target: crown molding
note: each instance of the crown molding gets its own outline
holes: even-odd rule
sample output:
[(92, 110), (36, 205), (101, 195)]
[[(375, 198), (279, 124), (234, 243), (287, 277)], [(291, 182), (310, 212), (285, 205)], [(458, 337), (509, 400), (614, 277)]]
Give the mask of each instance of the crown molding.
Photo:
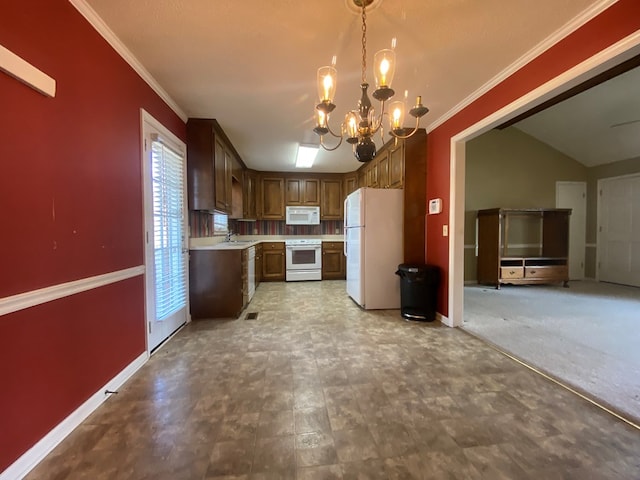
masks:
[(78, 11), (94, 28), (154, 91), (185, 123), (189, 117), (160, 85), (150, 73), (125, 45), (121, 41), (96, 12), (87, 4), (86, 0), (68, 0)]
[(429, 132), (433, 130), (441, 125), (488, 92), (517, 71), (594, 18), (619, 0), (602, 0), (595, 4), (553, 33), (483, 85), (425, 128)]

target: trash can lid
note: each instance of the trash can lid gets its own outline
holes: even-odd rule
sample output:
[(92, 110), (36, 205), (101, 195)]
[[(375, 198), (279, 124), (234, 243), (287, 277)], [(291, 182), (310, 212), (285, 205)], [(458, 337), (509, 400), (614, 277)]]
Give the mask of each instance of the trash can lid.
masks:
[(427, 270), (429, 266), (422, 263), (404, 263), (397, 266), (399, 271), (415, 273), (419, 272), (423, 272)]

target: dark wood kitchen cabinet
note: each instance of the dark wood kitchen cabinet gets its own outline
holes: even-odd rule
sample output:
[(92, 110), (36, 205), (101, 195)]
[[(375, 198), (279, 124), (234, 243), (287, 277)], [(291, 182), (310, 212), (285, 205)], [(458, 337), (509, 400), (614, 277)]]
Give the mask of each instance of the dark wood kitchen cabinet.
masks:
[(189, 275), (190, 310), (192, 319), (217, 318), (237, 318), (248, 303), (247, 286), (247, 249), (234, 249), (230, 250), (190, 250)]
[(243, 173), (243, 219), (257, 219), (259, 210), (259, 195), (258, 191), (259, 179), (257, 172), (250, 170), (245, 170)]
[(214, 141), (214, 174), (215, 184), (214, 193), (216, 210), (228, 213), (231, 213), (231, 207), (232, 159), (221, 139), (215, 134)]
[(390, 148), (388, 156), (388, 183), (390, 188), (403, 188), (404, 170), (404, 142), (399, 142), (399, 144)]
[(211, 211), (215, 210), (214, 179), (214, 165), (213, 161), (214, 149), (214, 137), (211, 123), (198, 119), (190, 119), (187, 123), (187, 180), (188, 206), (190, 210), (198, 210)]
[(377, 155), (378, 173), (378, 188), (389, 188), (389, 151), (384, 151)]
[(255, 284), (256, 288), (262, 280), (263, 270), (263, 246), (261, 242), (255, 246)]
[(403, 228), (404, 263), (425, 263), (425, 221), (427, 200), (426, 195), (426, 171), (427, 135), (425, 129), (419, 129), (414, 135), (404, 140), (391, 139), (380, 148), (374, 160), (360, 167), (358, 171), (358, 175), (360, 186), (375, 188), (399, 188), (404, 189)]
[(260, 218), (266, 220), (285, 220), (285, 183), (283, 177), (271, 177), (263, 176), (261, 179), (261, 191), (260, 193), (262, 209)]
[(232, 178), (235, 162), (242, 168), (245, 168), (243, 163), (218, 123), (215, 119), (208, 119), (190, 118), (187, 122), (187, 181), (188, 205), (190, 210), (219, 211), (230, 214), (232, 213)]
[(321, 220), (341, 220), (343, 217), (343, 209), (342, 180), (339, 178), (323, 178), (321, 181), (321, 197), (322, 201), (320, 207)]
[(357, 171), (356, 172), (348, 173), (344, 175), (343, 197), (345, 198), (351, 193), (359, 188), (358, 177)]
[(284, 281), (286, 276), (285, 242), (263, 242), (262, 263), (263, 268), (261, 281)]
[(344, 245), (343, 242), (322, 242), (322, 280), (346, 279), (346, 260), (343, 249)]
[(285, 183), (286, 187), (285, 188), (286, 193), (285, 198), (285, 205), (289, 205), (296, 206), (300, 205), (309, 206), (320, 206), (320, 183), (319, 179), (290, 178), (286, 178)]

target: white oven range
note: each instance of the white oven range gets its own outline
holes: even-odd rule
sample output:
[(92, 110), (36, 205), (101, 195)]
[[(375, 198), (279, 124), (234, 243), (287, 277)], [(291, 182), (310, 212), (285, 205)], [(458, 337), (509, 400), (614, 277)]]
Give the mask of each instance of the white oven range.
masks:
[(320, 239), (302, 239), (289, 239), (285, 240), (286, 259), (286, 281), (322, 280), (322, 243)]

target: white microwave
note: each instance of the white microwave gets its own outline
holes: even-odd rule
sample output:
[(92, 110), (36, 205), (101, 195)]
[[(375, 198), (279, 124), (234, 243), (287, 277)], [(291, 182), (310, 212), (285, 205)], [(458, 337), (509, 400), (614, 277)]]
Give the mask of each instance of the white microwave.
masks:
[(320, 221), (320, 207), (316, 206), (286, 206), (286, 225), (319, 225)]

